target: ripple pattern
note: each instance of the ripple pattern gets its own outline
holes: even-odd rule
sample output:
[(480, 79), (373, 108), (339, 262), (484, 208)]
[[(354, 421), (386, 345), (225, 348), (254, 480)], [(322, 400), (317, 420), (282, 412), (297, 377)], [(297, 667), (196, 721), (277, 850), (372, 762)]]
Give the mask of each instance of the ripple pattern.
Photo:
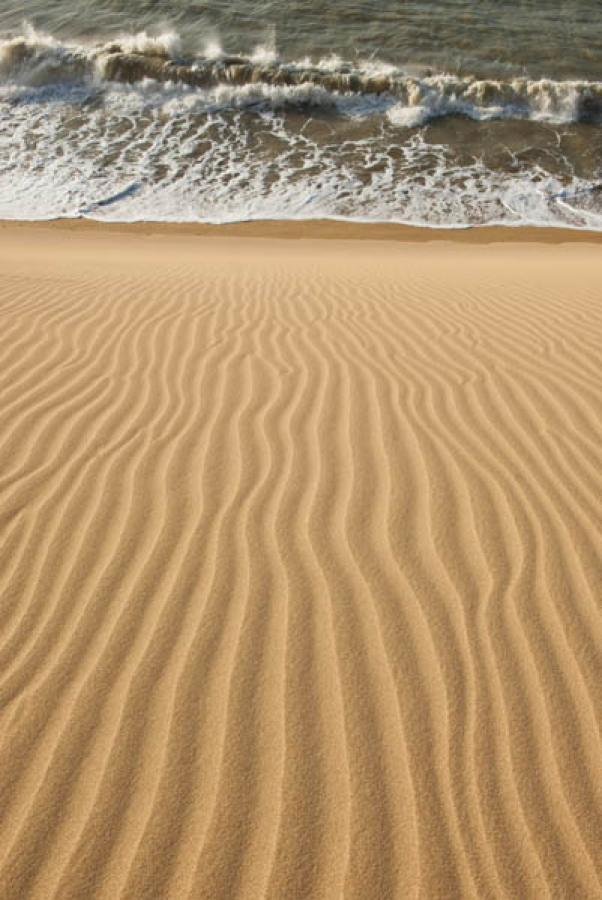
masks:
[(30, 237), (29, 252), (7, 236), (0, 260), (0, 897), (4, 900), (187, 900), (384, 898), (602, 898), (602, 408), (602, 268), (594, 247), (356, 244), (120, 236), (112, 239), (59, 231)]

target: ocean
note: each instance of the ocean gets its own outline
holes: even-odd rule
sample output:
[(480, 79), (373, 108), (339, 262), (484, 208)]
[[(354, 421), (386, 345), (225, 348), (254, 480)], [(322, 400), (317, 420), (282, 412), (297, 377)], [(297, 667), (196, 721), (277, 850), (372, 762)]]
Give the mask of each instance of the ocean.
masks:
[(405, 223), (430, 227), (502, 224), (602, 229), (602, 5), (599, 0), (393, 0), (332, 0), (328, 5), (316, 0), (99, 0), (14, 3), (0, 0), (0, 218), (9, 219), (95, 218), (112, 221), (227, 222), (260, 219), (337, 219)]

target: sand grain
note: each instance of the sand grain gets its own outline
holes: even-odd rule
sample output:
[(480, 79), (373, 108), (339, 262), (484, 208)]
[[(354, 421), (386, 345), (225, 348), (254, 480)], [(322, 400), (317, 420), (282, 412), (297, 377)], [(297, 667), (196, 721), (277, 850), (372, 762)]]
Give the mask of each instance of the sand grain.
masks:
[(312, 898), (602, 898), (601, 410), (602, 266), (597, 246), (349, 243), (59, 231), (3, 227), (0, 248), (0, 896), (5, 900)]

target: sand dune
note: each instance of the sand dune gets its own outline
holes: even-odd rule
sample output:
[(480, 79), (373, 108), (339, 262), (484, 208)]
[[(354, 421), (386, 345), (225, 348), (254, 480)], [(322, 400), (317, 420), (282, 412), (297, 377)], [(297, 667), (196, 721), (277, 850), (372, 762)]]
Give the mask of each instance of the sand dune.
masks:
[(0, 243), (0, 891), (2, 900), (312, 898), (602, 898), (602, 539), (602, 371), (602, 256), (595, 245), (493, 245), (253, 240), (3, 227)]

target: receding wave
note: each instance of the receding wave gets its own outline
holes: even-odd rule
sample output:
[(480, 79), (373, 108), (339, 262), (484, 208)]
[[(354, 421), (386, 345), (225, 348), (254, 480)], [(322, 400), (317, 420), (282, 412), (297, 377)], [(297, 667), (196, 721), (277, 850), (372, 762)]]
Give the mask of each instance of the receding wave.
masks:
[[(30, 32), (0, 44), (0, 76), (15, 83), (31, 87), (41, 87), (85, 79), (113, 83), (138, 84), (147, 81), (203, 89), (230, 87), (229, 100), (234, 107), (250, 100), (277, 107), (294, 106), (345, 107), (345, 100), (350, 96), (370, 98), (385, 96), (390, 99), (386, 112), (392, 123), (413, 128), (439, 116), (461, 115), (476, 119), (527, 118), (551, 122), (602, 122), (602, 81), (560, 81), (522, 77), (505, 80), (457, 76), (425, 70), (419, 74), (388, 65), (350, 65), (335, 58), (316, 62), (285, 62), (273, 57), (214, 55), (186, 59), (179, 56), (179, 42), (176, 35), (150, 36), (144, 33), (93, 46), (68, 45), (49, 37)], [(363, 112), (373, 109), (368, 103)]]

